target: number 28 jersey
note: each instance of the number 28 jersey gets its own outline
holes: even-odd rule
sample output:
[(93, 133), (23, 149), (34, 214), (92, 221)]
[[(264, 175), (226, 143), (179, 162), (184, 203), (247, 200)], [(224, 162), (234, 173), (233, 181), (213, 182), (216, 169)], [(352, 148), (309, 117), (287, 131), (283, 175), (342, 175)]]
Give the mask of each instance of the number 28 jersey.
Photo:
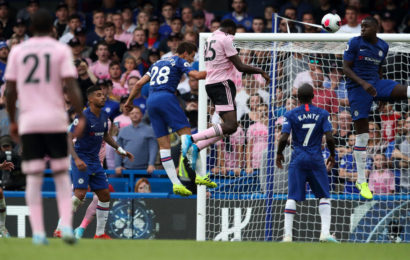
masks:
[(64, 104), (62, 79), (71, 77), (76, 78), (77, 72), (73, 62), (73, 57), (70, 48), (65, 44), (59, 42), (52, 38), (47, 36), (41, 37), (33, 37), (26, 41), (12, 48), (8, 58), (5, 75), (5, 80), (16, 82), (19, 104), (19, 134), (40, 133), (65, 133), (68, 126), (68, 118)]
[(322, 138), (325, 132), (332, 131), (330, 120), (329, 112), (310, 104), (308, 105), (303, 105), (296, 108), (285, 113), (282, 131), (284, 133), (292, 134), (292, 145), (295, 151), (303, 151), (317, 154), (321, 157), (321, 150)]
[(159, 60), (152, 65), (146, 73), (151, 79), (149, 83), (150, 87), (149, 89), (150, 93), (160, 91), (168, 91), (172, 93), (176, 92), (177, 88), (183, 74), (184, 73), (188, 74), (193, 69), (187, 61), (177, 56), (173, 56), (171, 57)]
[(217, 29), (207, 40), (205, 44), (205, 51), (204, 55), (206, 70), (207, 71), (206, 84), (212, 84), (222, 82), (227, 80), (231, 80), (234, 78), (236, 70), (233, 64), (228, 58), (237, 54), (238, 54), (237, 50), (233, 47), (233, 35), (228, 34)]

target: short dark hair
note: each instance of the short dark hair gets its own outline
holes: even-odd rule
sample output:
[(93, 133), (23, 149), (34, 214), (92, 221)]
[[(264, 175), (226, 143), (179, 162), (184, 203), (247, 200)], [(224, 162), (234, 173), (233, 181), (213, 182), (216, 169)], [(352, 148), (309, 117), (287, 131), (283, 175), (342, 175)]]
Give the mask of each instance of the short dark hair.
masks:
[(109, 65), (109, 69), (110, 68), (117, 65), (121, 67), (121, 66), (120, 62), (116, 61), (112, 61)]
[(359, 9), (355, 6), (350, 5), (346, 7), (345, 11), (350, 10), (355, 11), (356, 14), (359, 13)]
[(230, 28), (234, 30), (236, 30), (237, 26), (235, 22), (233, 20), (229, 19), (226, 19), (222, 21), (220, 27), (223, 28)]
[(255, 96), (259, 98), (259, 105), (264, 104), (264, 100), (263, 99), (258, 93), (253, 93), (255, 94), (251, 94), (248, 98), (246, 102), (248, 108), (250, 109), (250, 101), (253, 96)]
[(31, 20), (31, 25), (33, 32), (38, 33), (44, 33), (46, 34), (52, 31), (53, 24), (53, 20), (48, 10), (42, 8), (40, 9), (39, 9), (32, 15)]
[(104, 29), (112, 27), (115, 28), (115, 26), (113, 22), (106, 22), (104, 25)]
[(189, 54), (190, 54), (197, 51), (197, 46), (195, 44), (188, 42), (183, 42), (181, 43), (180, 43), (177, 49), (177, 54), (184, 54), (182, 53), (187, 52)]
[(176, 20), (182, 21), (180, 22), (182, 23), (183, 22), (182, 18), (178, 16), (173, 16), (171, 20), (171, 23)]
[(266, 21), (263, 17), (259, 16), (257, 16), (252, 19), (254, 20), (262, 20), (263, 24), (266, 25)]
[(298, 98), (301, 104), (302, 103), (310, 103), (311, 101), (314, 97), (314, 92), (313, 88), (310, 84), (306, 83), (304, 84), (298, 88)]
[(100, 86), (94, 85), (92, 87), (91, 85), (88, 89), (87, 87), (86, 93), (87, 97), (97, 91), (102, 90)]
[(100, 45), (106, 46), (108, 48), (109, 47), (107, 43), (103, 40), (101, 41), (99, 41), (96, 45), (96, 51)]
[(105, 15), (104, 11), (102, 9), (98, 9), (93, 11), (93, 16), (99, 13), (101, 13)]
[(370, 21), (368, 22), (372, 23), (377, 26), (379, 25), (378, 21), (372, 16), (368, 16), (363, 19), (363, 20)]
[(74, 19), (76, 19), (81, 20), (81, 19), (80, 15), (76, 14), (73, 14), (69, 16), (68, 21), (70, 21)]

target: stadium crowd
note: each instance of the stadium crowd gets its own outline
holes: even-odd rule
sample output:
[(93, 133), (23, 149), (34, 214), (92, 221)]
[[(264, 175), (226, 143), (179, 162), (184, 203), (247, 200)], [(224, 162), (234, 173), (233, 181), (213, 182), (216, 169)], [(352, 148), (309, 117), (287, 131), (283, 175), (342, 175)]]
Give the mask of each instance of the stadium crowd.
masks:
[[(246, 0), (231, 0), (226, 7), (226, 12), (213, 12), (205, 8), (208, 4), (203, 0), (186, 1), (181, 5), (178, 0), (157, 1), (155, 5), (150, 1), (121, 1), (117, 0), (89, 1), (66, 0), (54, 4), (55, 8), (50, 10), (55, 16), (53, 37), (71, 47), (78, 74), (78, 81), (85, 101), (87, 87), (94, 85), (100, 86), (107, 98), (104, 109), (111, 117), (110, 133), (124, 149), (133, 153), (136, 159), (132, 162), (119, 157), (111, 147), (103, 145), (100, 155), (106, 169), (115, 170), (115, 177), (121, 177), (124, 169), (141, 169), (151, 173), (156, 169), (161, 169), (158, 153), (158, 146), (146, 112), (146, 100), (149, 94), (149, 83), (143, 87), (140, 96), (134, 100), (135, 109), (128, 113), (123, 107), (128, 95), (151, 65), (159, 59), (175, 55), (178, 44), (184, 41), (198, 44), (199, 33), (215, 31), (223, 19), (232, 19), (238, 24), (237, 32), (248, 32), (261, 33), (273, 31), (272, 14), (277, 13), (286, 19), (280, 19), (276, 31), (283, 33), (324, 33), (318, 28), (293, 22), (288, 19), (318, 24), (325, 13), (337, 13), (344, 19), (340, 32), (360, 33), (360, 22), (365, 16), (372, 15), (380, 22), (379, 33), (410, 33), (410, 14), (408, 10), (408, 1), (385, 0), (381, 1), (342, 0), (338, 1), (323, 0), (315, 1), (260, 1), (265, 4), (264, 9), (257, 12), (248, 12)], [(315, 87), (314, 104), (327, 110), (332, 116), (334, 136), (337, 142), (337, 165), (328, 173), (334, 193), (357, 193), (354, 183), (357, 177), (352, 151), (354, 136), (340, 57), (299, 55), (295, 52), (294, 57), (306, 70), (300, 72), (293, 78), (285, 71), (285, 59), (277, 60), (276, 89), (273, 114), (276, 119), (275, 133), (280, 134), (282, 115), (297, 105), (295, 90), (305, 82)], [(237, 176), (261, 172), (261, 178), (266, 169), (269, 128), (269, 109), (270, 95), (262, 77), (238, 73), (234, 81), (237, 87), (236, 103), (240, 125), (236, 133), (220, 141), (210, 150), (208, 170), (216, 174), (226, 175), (230, 172)], [(371, 117), (368, 166), (369, 186), (375, 194), (408, 193), (410, 189), (410, 117), (406, 105), (396, 104), (384, 104), (374, 109)], [(14, 1), (0, 0), (0, 78), (3, 79), (8, 54), (11, 48), (30, 37), (30, 16), (43, 4), (37, 0), (28, 0), (24, 8), (17, 10), (14, 6)], [(194, 132), (198, 125), (198, 81), (184, 76), (178, 87), (178, 97)], [(241, 49), (239, 55), (243, 62), (268, 70), (272, 62), (266, 52)], [(3, 102), (0, 112), (0, 143), (3, 154), (12, 146), (18, 157), (19, 147), (8, 138), (8, 121)], [(275, 193), (286, 193), (286, 170), (275, 169)], [(173, 139), (173, 158), (176, 165), (180, 154), (177, 135)], [(135, 191), (151, 191), (148, 180), (144, 179), (135, 186)], [(408, 67), (402, 76), (384, 75), (406, 84)], [(210, 121), (214, 123), (220, 120), (209, 107)], [(74, 118), (70, 104), (70, 100), (66, 99), (67, 111)], [(327, 148), (323, 146), (323, 158), (330, 156)], [(192, 66), (198, 70), (198, 54)], [(19, 177), (20, 186), (11, 189), (22, 189), (24, 185)], [(284, 153), (289, 158), (291, 148), (287, 148)], [(8, 175), (2, 173), (3, 182)]]

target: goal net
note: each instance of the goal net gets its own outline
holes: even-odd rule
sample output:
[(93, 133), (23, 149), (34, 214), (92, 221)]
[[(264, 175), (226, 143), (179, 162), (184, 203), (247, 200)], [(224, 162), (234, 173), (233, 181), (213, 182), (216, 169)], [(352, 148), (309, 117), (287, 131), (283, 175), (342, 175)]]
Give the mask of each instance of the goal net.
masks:
[[(197, 240), (236, 241), (250, 240), (257, 241), (279, 241), (283, 239), (284, 221), (284, 208), (287, 198), (288, 168), (292, 151), (291, 144), (286, 147), (284, 169), (278, 169), (275, 165), (276, 148), (285, 112), (297, 106), (296, 89), (305, 83), (311, 84), (315, 90), (314, 104), (328, 111), (331, 115), (334, 136), (336, 141), (337, 157), (336, 165), (328, 174), (332, 202), (331, 232), (341, 242), (389, 242), (410, 241), (409, 191), (410, 187), (410, 121), (407, 100), (384, 103), (374, 102), (369, 117), (370, 138), (368, 146), (367, 177), (375, 196), (373, 200), (367, 201), (361, 198), (354, 186), (357, 176), (357, 172), (352, 150), (355, 140), (350, 110), (342, 67), (343, 54), (347, 41), (353, 35), (339, 34), (237, 34), (235, 38), (234, 45), (244, 63), (261, 68), (270, 73), (272, 81), (269, 87), (259, 75), (249, 75), (238, 72), (232, 80), (237, 88), (236, 101), (239, 125), (237, 132), (214, 145), (201, 153), (202, 166), (218, 184), (217, 189), (198, 189)], [(293, 241), (313, 242), (319, 240), (321, 224), (318, 208), (319, 202), (306, 184), (306, 201), (298, 203), (293, 226)], [(409, 37), (401, 35), (382, 35), (390, 47), (382, 77), (394, 80), (404, 85), (409, 85), (410, 58)], [(222, 122), (206, 95), (203, 82), (200, 83), (199, 126), (202, 130), (213, 124)], [(324, 161), (330, 154), (324, 142), (322, 153)], [(200, 50), (203, 50), (204, 42), (209, 34), (201, 34)], [(200, 54), (200, 68), (204, 69), (203, 54)]]

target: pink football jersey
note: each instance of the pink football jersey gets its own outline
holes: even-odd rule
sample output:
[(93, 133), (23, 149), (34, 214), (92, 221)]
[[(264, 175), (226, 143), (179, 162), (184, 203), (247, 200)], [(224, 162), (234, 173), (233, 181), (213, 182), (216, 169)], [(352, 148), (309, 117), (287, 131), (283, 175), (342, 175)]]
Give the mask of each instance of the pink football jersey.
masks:
[(205, 62), (207, 74), (206, 80), (206, 84), (212, 84), (225, 81), (229, 79), (233, 79), (235, 75), (235, 68), (232, 62), (228, 58), (237, 54), (238, 54), (237, 50), (233, 47), (233, 35), (228, 34), (223, 32), (217, 29), (206, 41), (205, 54)]
[(17, 86), (19, 113), (19, 134), (38, 133), (53, 133), (66, 132), (68, 125), (68, 119), (64, 104), (62, 79), (72, 77), (76, 77), (77, 72), (73, 62), (73, 57), (70, 48), (65, 44), (61, 43), (50, 37), (34, 37), (20, 44), (13, 47), (9, 55), (5, 75), (6, 81), (15, 81)]

